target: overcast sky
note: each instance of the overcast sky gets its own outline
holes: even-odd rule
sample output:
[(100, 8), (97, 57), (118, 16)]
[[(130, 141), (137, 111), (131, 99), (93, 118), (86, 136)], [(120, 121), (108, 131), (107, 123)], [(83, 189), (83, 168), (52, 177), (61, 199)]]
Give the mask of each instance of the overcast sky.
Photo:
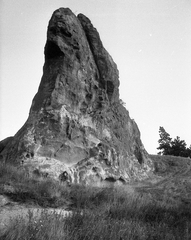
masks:
[(34, 0), (30, 1), (22, 0), (0, 0), (0, 99), (0, 140), (13, 135), (19, 130), (27, 119), (32, 100), (40, 83), (44, 61), (43, 51), (46, 40), (46, 34), (48, 22), (54, 10), (61, 7), (69, 7), (75, 14), (82, 13), (88, 16), (99, 32), (104, 45), (118, 66), (120, 77), (120, 98), (125, 102), (131, 116), (137, 123), (140, 129), (142, 142), (149, 153), (157, 153), (159, 134), (158, 135), (159, 126), (163, 126), (173, 139), (179, 135), (189, 146), (191, 142), (191, 0), (185, 0), (61, 0)]

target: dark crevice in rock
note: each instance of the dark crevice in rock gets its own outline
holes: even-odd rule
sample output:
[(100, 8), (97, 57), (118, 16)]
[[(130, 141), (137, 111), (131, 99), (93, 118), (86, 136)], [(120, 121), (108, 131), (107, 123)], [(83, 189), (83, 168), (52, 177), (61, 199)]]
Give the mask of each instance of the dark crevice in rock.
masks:
[(118, 180), (124, 184), (125, 183), (127, 182), (125, 181), (121, 176)]
[(71, 178), (67, 171), (65, 171), (59, 175), (59, 180), (62, 182), (70, 182), (71, 180)]
[[(48, 31), (52, 33), (50, 34), (56, 35), (54, 36), (58, 35), (61, 35), (62, 37), (71, 38), (72, 36), (72, 35), (66, 28), (62, 27), (59, 27), (53, 26), (49, 28)], [(62, 22), (61, 24), (63, 25)]]
[(142, 164), (144, 161), (142, 154), (139, 148), (136, 146), (134, 152), (135, 155), (139, 163)]
[(108, 177), (103, 180), (110, 183), (112, 183), (116, 182), (116, 179), (113, 177)]
[(108, 177), (103, 180), (109, 183), (122, 182), (120, 183), (124, 184), (127, 182), (121, 177), (117, 179), (113, 177)]
[(51, 32), (54, 36), (55, 35), (57, 34), (57, 29), (55, 27), (51, 27), (48, 29), (50, 33)]
[(111, 162), (108, 160), (110, 159), (104, 158), (105, 163), (107, 166), (111, 166)]
[(72, 39), (74, 40), (71, 42), (71, 44), (74, 50), (80, 50), (79, 44), (76, 39)]
[(109, 81), (107, 81), (107, 93), (109, 98), (111, 98), (113, 94), (114, 90), (114, 86), (113, 82)]
[(80, 63), (81, 58), (80, 51), (76, 51), (75, 55), (76, 53), (76, 57)]
[(103, 45), (100, 39), (99, 34), (95, 28), (94, 28), (89, 19), (82, 14), (80, 14), (77, 16), (80, 22), (81, 23), (87, 38), (90, 48), (96, 64), (97, 68), (99, 72), (99, 76), (100, 76), (98, 80), (99, 80), (100, 86), (101, 88), (105, 89), (106, 84), (104, 79), (105, 73), (106, 72), (107, 72), (108, 67), (104, 57), (99, 54), (101, 54), (100, 51), (102, 51), (103, 47)]
[(66, 37), (71, 38), (72, 36), (72, 34), (64, 28), (63, 27), (61, 28), (60, 29), (61, 34), (65, 36)]
[(96, 173), (99, 172), (99, 168), (94, 166), (93, 168), (92, 166), (92, 171)]
[(64, 53), (60, 50), (59, 46), (55, 44), (55, 43), (51, 41), (47, 41), (45, 48), (45, 60), (47, 60), (59, 57), (64, 56)]
[(93, 95), (91, 93), (87, 93), (86, 96), (86, 98), (87, 102), (91, 101)]

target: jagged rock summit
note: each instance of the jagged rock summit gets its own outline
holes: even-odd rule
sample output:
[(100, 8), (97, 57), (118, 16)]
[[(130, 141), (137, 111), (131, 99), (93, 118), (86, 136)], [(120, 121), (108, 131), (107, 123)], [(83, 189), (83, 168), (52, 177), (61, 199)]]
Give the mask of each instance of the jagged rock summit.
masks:
[(140, 133), (135, 121), (130, 118), (128, 112), (122, 104), (119, 98), (119, 83), (117, 67), (113, 60), (103, 46), (99, 34), (87, 17), (81, 14), (76, 17), (69, 8), (60, 8), (54, 12), (49, 22), (47, 34), (47, 41), (45, 47), (45, 62), (43, 70), (43, 74), (38, 91), (33, 100), (28, 119), (21, 129), (18, 131), (14, 137), (8, 140), (1, 153), (4, 161), (8, 161), (19, 163), (24, 167), (28, 168), (32, 174), (39, 176), (50, 177), (64, 181), (69, 181), (75, 183), (98, 184), (106, 184), (111, 182), (124, 183), (134, 179), (140, 180), (148, 177), (149, 172), (153, 169), (152, 163), (147, 154), (140, 139)]

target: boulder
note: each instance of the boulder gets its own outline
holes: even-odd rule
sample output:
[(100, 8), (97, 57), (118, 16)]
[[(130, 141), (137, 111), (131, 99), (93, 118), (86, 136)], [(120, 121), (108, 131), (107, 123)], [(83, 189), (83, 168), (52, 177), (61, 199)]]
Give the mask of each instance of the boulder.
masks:
[(136, 123), (130, 118), (129, 113), (121, 103), (119, 96), (119, 76), (117, 66), (103, 45), (98, 32), (87, 17), (81, 14), (76, 17), (69, 8), (60, 8), (54, 12), (49, 22), (47, 33), (47, 39), (44, 50), (45, 60), (41, 82), (38, 91), (34, 97), (27, 121), (1, 153), (5, 161), (15, 162), (29, 168), (30, 171), (38, 176), (42, 176), (54, 178), (64, 182), (80, 183), (100, 185), (115, 182), (123, 184), (132, 180), (141, 180), (147, 178), (153, 170), (153, 165), (140, 139), (140, 132)]

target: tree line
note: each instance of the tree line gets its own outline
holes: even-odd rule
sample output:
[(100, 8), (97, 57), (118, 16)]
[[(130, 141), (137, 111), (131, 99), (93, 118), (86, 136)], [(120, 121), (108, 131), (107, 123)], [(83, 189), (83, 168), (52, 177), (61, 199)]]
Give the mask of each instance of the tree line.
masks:
[(177, 137), (173, 139), (171, 138), (169, 133), (166, 132), (164, 128), (160, 126), (159, 129), (159, 133), (160, 139), (158, 140), (159, 146), (157, 149), (161, 151), (158, 152), (158, 154), (163, 155), (169, 155), (185, 157), (190, 157), (191, 159), (191, 144), (190, 147), (187, 147), (187, 145), (185, 141), (180, 139), (180, 138), (178, 135)]

